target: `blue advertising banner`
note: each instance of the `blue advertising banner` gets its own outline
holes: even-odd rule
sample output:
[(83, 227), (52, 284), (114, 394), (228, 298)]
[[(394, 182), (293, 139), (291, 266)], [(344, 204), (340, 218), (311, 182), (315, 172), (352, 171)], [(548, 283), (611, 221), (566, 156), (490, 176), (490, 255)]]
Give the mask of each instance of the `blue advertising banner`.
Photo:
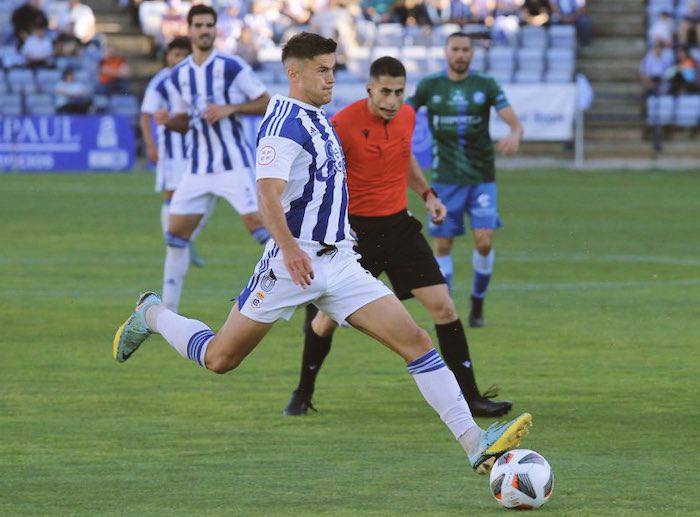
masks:
[(122, 116), (62, 116), (0, 116), (0, 171), (120, 171), (132, 169), (135, 161), (135, 137), (130, 118)]

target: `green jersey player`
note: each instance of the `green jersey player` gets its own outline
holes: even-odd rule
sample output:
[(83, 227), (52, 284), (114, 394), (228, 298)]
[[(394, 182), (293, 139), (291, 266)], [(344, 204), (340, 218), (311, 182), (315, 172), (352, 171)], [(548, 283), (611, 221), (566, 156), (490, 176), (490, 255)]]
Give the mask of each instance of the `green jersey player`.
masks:
[(470, 37), (458, 31), (448, 37), (445, 52), (448, 66), (447, 71), (431, 75), (421, 80), (410, 103), (417, 109), (423, 106), (427, 107), (429, 124), (433, 139), (432, 186), (447, 208), (447, 217), (441, 225), (429, 224), (429, 234), (433, 236), (436, 258), (447, 281), (451, 285), (453, 267), (451, 253), (454, 238), (465, 233), (464, 214), (469, 214), (475, 245), (472, 259), (474, 275), (471, 297), (472, 303), (469, 321), (471, 327), (483, 326), (483, 302), (493, 269), (495, 255), (492, 245), (494, 230), (502, 225), (498, 211), (494, 164), (494, 147), (489, 134), (489, 117), (492, 106), (510, 128), (510, 134), (498, 143), (498, 150), (506, 155), (514, 154), (518, 150), (523, 131), (518, 119), (498, 84), (493, 78), (469, 70), (473, 49)]

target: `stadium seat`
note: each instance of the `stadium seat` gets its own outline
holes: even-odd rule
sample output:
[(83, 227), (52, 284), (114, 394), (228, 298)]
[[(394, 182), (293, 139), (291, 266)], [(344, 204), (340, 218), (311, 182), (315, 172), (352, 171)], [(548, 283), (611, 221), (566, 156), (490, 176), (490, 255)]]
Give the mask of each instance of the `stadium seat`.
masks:
[(518, 64), (518, 70), (531, 72), (531, 75), (536, 75), (541, 76), (544, 69), (544, 51), (540, 48), (522, 48), (517, 52)]
[(673, 122), (674, 116), (674, 108), (675, 100), (673, 96), (667, 95), (660, 95), (656, 96), (651, 96), (647, 98), (646, 107), (647, 105), (647, 125), (669, 125)]
[(647, 13), (649, 21), (652, 22), (656, 19), (661, 12), (667, 11), (673, 14), (675, 6), (674, 4), (674, 0), (649, 0), (647, 7)]
[(138, 115), (140, 111), (140, 107), (136, 96), (128, 94), (130, 95), (114, 95), (110, 97), (109, 106), (109, 111), (114, 114), (134, 117)]
[(33, 93), (37, 90), (33, 71), (25, 68), (16, 68), (10, 70), (7, 75), (7, 80), (11, 91), (15, 93)]
[(53, 95), (48, 93), (36, 93), (34, 94), (29, 94), (25, 96), (25, 110), (27, 114), (38, 115), (51, 115), (55, 113), (55, 100)]
[(56, 59), (56, 65), (59, 70), (65, 70), (69, 68), (72, 69), (77, 69), (81, 67), (82, 61), (80, 57), (74, 56), (61, 56)]
[(510, 76), (515, 67), (515, 50), (509, 47), (496, 47), (489, 50), (489, 66), (488, 70), (491, 75), (498, 74), (502, 76), (507, 73)]
[(443, 47), (432, 47), (428, 49), (428, 63), (430, 72), (436, 72), (445, 69), (446, 65), (445, 55)]
[(366, 76), (370, 63), (370, 49), (366, 47), (361, 47), (357, 46), (349, 48), (347, 53), (348, 61), (347, 67), (357, 76)]
[(92, 109), (95, 113), (106, 113), (109, 109), (110, 103), (110, 99), (108, 95), (101, 94), (97, 94), (93, 96)]
[(481, 72), (485, 71), (487, 68), (487, 55), (486, 50), (482, 47), (475, 47), (473, 57), (470, 66), (470, 70), (473, 70)]
[(478, 36), (483, 35), (489, 35), (489, 29), (486, 25), (480, 24), (467, 24), (462, 27), (461, 31), (467, 34), (472, 35)]
[(570, 82), (573, 78), (575, 67), (575, 53), (573, 49), (565, 48), (550, 48), (546, 54), (547, 67), (546, 78), (546, 82)]
[(56, 69), (38, 69), (36, 73), (36, 82), (40, 92), (49, 93), (53, 93), (56, 85), (61, 79), (61, 71)]
[(552, 25), (549, 30), (550, 47), (555, 48), (560, 48), (575, 49), (577, 44), (576, 35), (576, 28), (572, 25)]
[(516, 72), (514, 76), (514, 82), (520, 84), (536, 84), (542, 82), (542, 71), (534, 69), (521, 69)]
[(513, 76), (513, 69), (498, 69), (496, 70), (489, 70), (489, 75), (495, 79), (499, 83), (503, 83), (507, 84), (512, 82)]
[(428, 52), (426, 46), (407, 46), (402, 48), (401, 59), (410, 77), (419, 78), (424, 75), (429, 68)]
[(284, 67), (281, 61), (281, 47), (263, 47), (259, 53), (258, 58), (263, 70), (268, 72), (274, 74), (276, 81), (281, 81), (285, 76), (285, 72)]
[(0, 94), (0, 114), (5, 115), (21, 115), (23, 111), (22, 104), (22, 96), (17, 93), (8, 93), (6, 94)]
[(432, 32), (432, 45), (439, 47), (444, 47), (447, 37), (451, 34), (460, 30), (460, 26), (456, 24), (450, 23), (440, 25), (434, 28)]
[(418, 46), (430, 46), (432, 39), (432, 35), (431, 31), (427, 31), (424, 27), (416, 26), (410, 26), (406, 28), (405, 41), (406, 44)]
[(546, 30), (542, 27), (532, 26), (523, 26), (520, 32), (521, 36), (521, 41), (520, 46), (525, 49), (545, 49), (548, 44), (548, 39)]
[(403, 45), (404, 41), (404, 27), (398, 23), (386, 23), (378, 25), (375, 36), (374, 45), (377, 46), (394, 46), (399, 47)]
[(375, 46), (372, 51), (372, 60), (376, 60), (376, 59), (384, 56), (388, 56), (393, 57), (399, 59), (401, 56), (401, 46)]
[(700, 95), (682, 95), (677, 98), (675, 109), (675, 115), (674, 119), (676, 125), (684, 127), (694, 127), (700, 125)]

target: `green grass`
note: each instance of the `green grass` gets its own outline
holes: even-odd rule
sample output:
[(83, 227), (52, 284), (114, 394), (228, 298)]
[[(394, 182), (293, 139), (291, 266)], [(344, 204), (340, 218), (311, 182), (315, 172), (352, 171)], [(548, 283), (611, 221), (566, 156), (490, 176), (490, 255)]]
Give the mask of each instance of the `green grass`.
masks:
[[(161, 338), (154, 338), (129, 362), (120, 366), (111, 359), (112, 332), (127, 315), (140, 288), (159, 288), (163, 251), (158, 222), (159, 204), (149, 175), (3, 175), (0, 182), (0, 515), (220, 515), (479, 515), (503, 513), (489, 494), (486, 481), (472, 473), (460, 448), (420, 396), (400, 360), (353, 330), (339, 332), (318, 384), (316, 402), (320, 412), (303, 419), (282, 418), (281, 411), (296, 382), (301, 348), (301, 315), (279, 324), (237, 372), (215, 376), (181, 359)], [(534, 427), (525, 445), (546, 455), (555, 470), (555, 492), (543, 515), (698, 515), (695, 463), (700, 415), (698, 408), (700, 264), (700, 174), (659, 173), (581, 173), (536, 170), (501, 173), (500, 201), (506, 226), (497, 234), (497, 269), (486, 306), (487, 328), (468, 333), (480, 385), (501, 384), (503, 395), (534, 415)], [(220, 203), (198, 246), (208, 266), (190, 271), (181, 310), (218, 326), (261, 253), (228, 206)], [(456, 248), (456, 302), (465, 318), (471, 271), (469, 242), (463, 239)], [(413, 302), (408, 305), (422, 327), (431, 328), (428, 316)]]

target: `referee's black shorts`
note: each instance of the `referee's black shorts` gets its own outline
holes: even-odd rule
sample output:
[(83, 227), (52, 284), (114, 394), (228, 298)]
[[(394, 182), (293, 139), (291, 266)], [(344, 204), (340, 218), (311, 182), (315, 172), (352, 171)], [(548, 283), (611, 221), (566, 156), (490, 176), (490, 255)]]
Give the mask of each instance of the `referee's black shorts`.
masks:
[(361, 265), (376, 277), (382, 273), (386, 273), (398, 298), (402, 300), (411, 298), (413, 289), (446, 283), (427, 241), (421, 232), (422, 224), (405, 210), (389, 216), (373, 217), (349, 216), (350, 223), (358, 238), (358, 250), (362, 257), (360, 261)]

